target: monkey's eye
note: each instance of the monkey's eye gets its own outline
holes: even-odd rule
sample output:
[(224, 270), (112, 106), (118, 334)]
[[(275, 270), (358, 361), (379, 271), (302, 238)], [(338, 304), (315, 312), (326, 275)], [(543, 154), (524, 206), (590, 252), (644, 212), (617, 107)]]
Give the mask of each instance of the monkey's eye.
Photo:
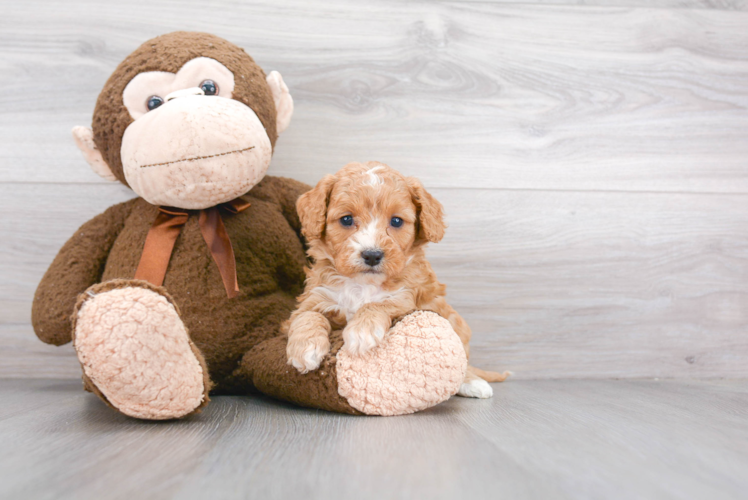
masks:
[(164, 103), (164, 99), (158, 96), (153, 96), (149, 97), (147, 101), (147, 107), (149, 111), (155, 109), (160, 106)]
[(203, 91), (206, 96), (210, 96), (218, 94), (218, 87), (216, 83), (212, 80), (204, 80), (200, 85), (200, 87)]
[(402, 226), (404, 221), (401, 218), (397, 217), (392, 217), (390, 223), (392, 227), (398, 228)]
[(354, 221), (352, 216), (350, 215), (345, 215), (347, 216), (343, 216), (340, 220), (341, 225), (348, 227), (352, 226)]

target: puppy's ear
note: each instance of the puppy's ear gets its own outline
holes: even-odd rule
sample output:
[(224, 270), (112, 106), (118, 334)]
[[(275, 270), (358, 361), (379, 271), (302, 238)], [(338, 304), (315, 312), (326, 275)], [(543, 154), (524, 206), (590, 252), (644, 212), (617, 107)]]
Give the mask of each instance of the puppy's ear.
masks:
[(422, 242), (427, 241), (437, 243), (443, 238), (446, 227), (442, 205), (429, 193), (425, 190), (419, 180), (413, 177), (410, 177), (406, 179), (413, 202), (417, 210), (417, 231), (416, 238)]
[(300, 196), (296, 204), (297, 210), (302, 226), (302, 233), (306, 238), (309, 241), (321, 238), (325, 228), (327, 209), (332, 189), (337, 180), (336, 176), (328, 174), (320, 180), (316, 187)]

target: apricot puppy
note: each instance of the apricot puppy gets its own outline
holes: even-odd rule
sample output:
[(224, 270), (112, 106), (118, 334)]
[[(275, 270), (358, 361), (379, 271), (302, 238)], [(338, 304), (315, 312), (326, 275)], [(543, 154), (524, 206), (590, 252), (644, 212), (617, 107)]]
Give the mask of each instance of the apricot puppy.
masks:
[[(460, 338), (469, 357), (470, 328), (464, 320), (445, 300), (446, 287), (438, 281), (424, 254), (425, 244), (442, 240), (445, 229), (442, 205), (427, 192), (418, 180), (412, 177), (406, 178), (388, 166), (377, 162), (348, 164), (334, 175), (326, 175), (316, 187), (298, 198), (297, 207), (313, 264), (307, 272), (305, 290), (299, 298), (299, 306), (284, 325), (288, 335), (287, 355), (289, 363), (302, 373), (317, 369), (330, 348), (329, 338), (330, 330), (343, 328), (344, 349), (353, 354), (364, 354), (381, 342), (395, 319), (416, 310), (432, 310), (448, 320)], [(486, 381), (503, 381), (507, 375), (470, 367), (458, 394), (467, 397), (489, 398), (493, 391)]]

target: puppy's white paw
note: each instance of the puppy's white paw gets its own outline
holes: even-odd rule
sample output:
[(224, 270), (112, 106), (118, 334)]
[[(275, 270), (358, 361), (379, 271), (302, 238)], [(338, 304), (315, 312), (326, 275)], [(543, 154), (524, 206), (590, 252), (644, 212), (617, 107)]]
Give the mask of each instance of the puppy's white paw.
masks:
[(493, 391), (489, 383), (482, 379), (474, 379), (470, 381), (462, 383), (457, 393), (458, 396), (485, 399), (493, 397)]
[(377, 325), (368, 325), (362, 322), (356, 322), (348, 324), (343, 332), (344, 344), (342, 348), (352, 355), (360, 355), (364, 354), (378, 345), (384, 337), (386, 330), (384, 327)]
[(326, 340), (304, 341), (298, 341), (294, 342), (290, 340), (287, 348), (288, 362), (301, 373), (304, 374), (317, 369), (329, 351), (329, 344)]

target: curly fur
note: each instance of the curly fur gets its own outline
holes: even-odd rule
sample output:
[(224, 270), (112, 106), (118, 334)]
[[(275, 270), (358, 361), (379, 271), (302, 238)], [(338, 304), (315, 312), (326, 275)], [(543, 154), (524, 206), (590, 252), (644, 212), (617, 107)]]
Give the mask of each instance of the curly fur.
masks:
[[(448, 320), (459, 337), (468, 356), (471, 331), (466, 322), (445, 300), (446, 286), (439, 282), (424, 253), (425, 244), (442, 240), (446, 227), (442, 205), (413, 177), (405, 177), (386, 165), (376, 162), (348, 164), (334, 175), (326, 175), (314, 189), (301, 196), (297, 202), (303, 232), (309, 243), (308, 255), (313, 259), (313, 266), (308, 270), (304, 293), (299, 297), (299, 307), (284, 325), (289, 337), (287, 352), (289, 363), (303, 373), (316, 369), (330, 347), (326, 340), (331, 329), (343, 328), (344, 351), (356, 355), (364, 354), (379, 344), (392, 325), (393, 320), (416, 310), (430, 310)], [(479, 370), (470, 367), (465, 384), (481, 379), (500, 382), (509, 375)], [(377, 266), (367, 265), (361, 253), (368, 249), (380, 250), (385, 255)], [(351, 226), (342, 225), (341, 220), (345, 215), (354, 218)], [(402, 226), (394, 227), (390, 222), (394, 216), (403, 220)]]

